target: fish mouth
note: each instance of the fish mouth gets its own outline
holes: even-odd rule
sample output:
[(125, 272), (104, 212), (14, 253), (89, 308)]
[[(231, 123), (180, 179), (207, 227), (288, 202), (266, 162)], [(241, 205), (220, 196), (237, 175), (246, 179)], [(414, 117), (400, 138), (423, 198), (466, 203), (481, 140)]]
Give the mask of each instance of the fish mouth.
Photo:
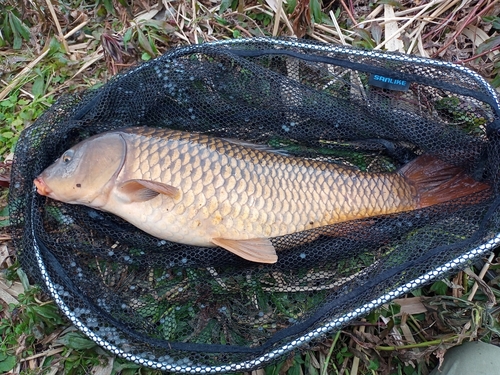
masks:
[(40, 176), (38, 176), (38, 177), (34, 179), (34, 183), (37, 189), (38, 194), (45, 196), (49, 196), (50, 193), (52, 193), (52, 191), (46, 184)]

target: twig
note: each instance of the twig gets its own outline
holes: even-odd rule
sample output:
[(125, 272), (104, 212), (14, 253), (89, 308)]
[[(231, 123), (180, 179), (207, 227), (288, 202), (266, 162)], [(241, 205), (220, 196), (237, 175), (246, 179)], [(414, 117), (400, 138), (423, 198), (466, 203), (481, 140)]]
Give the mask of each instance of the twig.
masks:
[(47, 5), (54, 21), (57, 30), (59, 35), (60, 40), (63, 45), (65, 52), (66, 53), (70, 52), (69, 51), (68, 45), (64, 36), (56, 14), (52, 4), (50, 0), (46, 0)]
[[(422, 9), (427, 8), (427, 5), (429, 4), (424, 4), (422, 5), (413, 7), (413, 6), (407, 9), (395, 12), (395, 15), (398, 16), (402, 16), (413, 13)], [(435, 2), (435, 5), (442, 3), (448, 4), (449, 2), (449, 0), (439, 0)], [(456, 1), (460, 1), (462, 0), (458, 0)]]
[[(191, 19), (193, 23), (195, 22), (196, 18), (196, 0), (192, 0), (192, 19)], [(193, 38), (194, 36), (195, 44), (198, 44), (198, 37), (196, 31), (196, 27), (194, 27)]]
[(352, 14), (354, 15), (355, 11), (354, 6), (354, 0), (350, 0), (348, 1), (349, 7), (349, 8)]
[[(358, 356), (354, 356), (353, 361), (351, 368), (351, 375), (357, 375), (359, 370), (359, 367), (360, 359)], [(365, 332), (366, 328), (366, 326), (365, 325), (361, 325), (358, 329), (358, 331), (362, 334)], [(361, 346), (357, 343), (356, 344), (356, 348), (357, 350), (361, 350)], [(365, 321), (365, 319), (362, 319), (362, 321)]]
[(46, 356), (51, 356), (55, 354), (57, 354), (65, 350), (65, 348), (63, 347), (59, 347), (55, 349), (50, 349), (40, 353), (38, 353), (29, 357), (23, 358), (20, 359), (20, 362), (24, 362), (41, 357)]
[[(26, 95), (32, 99), (34, 99), (35, 98), (33, 94), (21, 88), (20, 91), (22, 93)], [(0, 80), (1, 83), (7, 86), (9, 83), (2, 79), (3, 80)]]
[(433, 0), (424, 8), (409, 20), (401, 27), (388, 38), (386, 39), (374, 48), (376, 50), (381, 48), (387, 43), (395, 37), (401, 34), (401, 32), (411, 25), (411, 23), (412, 23), (429, 9), (438, 3), (438, 1)]
[(466, 59), (456, 61), (456, 63), (466, 63), (475, 59), (483, 56), (492, 52), (496, 50), (500, 50), (500, 46), (496, 46), (496, 47), (490, 49), (482, 52), (483, 53), (478, 54)]
[(71, 78), (72, 79), (78, 75), (83, 71), (100, 59), (104, 57), (103, 48), (101, 44), (91, 55), (89, 55), (87, 60), (80, 68)]
[(438, 339), (430, 341), (420, 343), (403, 345), (399, 346), (375, 346), (374, 348), (375, 350), (384, 351), (395, 351), (407, 349), (419, 348), (423, 348), (435, 345), (438, 345), (442, 343), (452, 341), (460, 337), (457, 335), (455, 335), (447, 338)]
[[(338, 35), (338, 31), (331, 28), (331, 26), (329, 27), (325, 26), (321, 24), (315, 24), (314, 28), (328, 33), (338, 37), (339, 37), (340, 40), (340, 35)], [(343, 35), (345, 41), (352, 41), (355, 39), (350, 36), (346, 35)], [(348, 31), (347, 31), (348, 33), (350, 32)]]
[[(409, 35), (409, 39), (412, 40), (411, 44), (406, 53), (411, 53), (418, 42), (419, 51), (422, 56), (429, 57), (428, 53), (427, 53), (423, 47), (423, 40), (426, 39), (426, 35), (422, 37), (421, 33), (427, 24), (429, 23), (460, 1), (461, 0), (455, 0), (450, 3), (446, 2), (442, 4), (436, 9), (433, 11), (429, 17), (425, 17), (416, 29)], [(455, 14), (460, 8), (460, 7), (452, 13)]]
[[(240, 16), (249, 22), (253, 23), (253, 24), (263, 37), (265, 34), (263, 30), (261, 29), (259, 25), (256, 21), (245, 14), (240, 14), (236, 12), (232, 12), (234, 13), (229, 13), (228, 16), (230, 16), (233, 14)], [(245, 33), (246, 33), (251, 37), (253, 37), (253, 35), (248, 32), (249, 31), (245, 29)], [(229, 27), (228, 30), (231, 30)]]
[[(417, 44), (418, 50), (421, 56), (426, 57), (428, 58), (429, 56), (428, 52), (425, 50), (422, 39), (422, 36), (419, 34), (417, 38)], [(412, 53), (413, 47), (413, 41), (412, 44), (410, 47), (407, 52), (410, 53)]]
[[(338, 44), (339, 42), (340, 41), (332, 37), (326, 36), (328, 35), (318, 33), (314, 31), (308, 35), (312, 38), (324, 43), (329, 43)], [(317, 26), (318, 25), (315, 25), (315, 29)]]
[[(324, 366), (322, 370), (321, 375), (327, 375), (328, 373), (328, 364), (330, 361), (333, 351), (334, 348), (339, 338), (341, 332), (339, 329), (336, 334), (332, 343), (330, 347), (330, 349), (325, 360)], [(333, 366), (335, 367), (336, 366), (332, 363)], [(339, 372), (337, 371), (336, 371), (337, 373)]]
[[(385, 37), (389, 36), (386, 46), (389, 51), (396, 51), (403, 52), (403, 47), (404, 47), (403, 43), (401, 39), (401, 33), (398, 29), (398, 25), (396, 21), (392, 21), (388, 22), (386, 20), (384, 27)], [(388, 4), (384, 4), (384, 16), (388, 19), (394, 18), (394, 10), (393, 6)]]
[(357, 28), (358, 24), (358, 23), (355, 18), (351, 11), (347, 6), (344, 1), (345, 0), (340, 0), (341, 3), (344, 9), (348, 14), (349, 18), (351, 19), (355, 27), (356, 26)]
[(234, 28), (239, 30), (243, 33), (248, 37), (253, 37), (253, 35), (247, 30), (241, 26), (239, 25), (235, 25)]
[[(287, 27), (289, 31), (291, 36), (295, 36), (295, 33), (289, 19), (286, 16), (286, 15), (282, 17), (284, 22)], [(276, 13), (274, 9), (267, 4), (265, 4), (263, 9), (267, 8), (271, 10), (271, 14), (275, 14)], [(282, 14), (283, 16), (283, 13)]]
[(379, 13), (383, 10), (384, 6), (384, 4), (380, 4), (367, 16), (366, 16), (365, 20), (359, 23), (358, 25), (364, 22), (369, 22), (376, 18), (377, 17)]
[(358, 25), (360, 25), (375, 22), (379, 23), (380, 25), (384, 25), (388, 23), (398, 21), (415, 20), (414, 18), (406, 17), (399, 17), (393, 16), (395, 17), (382, 17), (376, 18), (369, 20), (365, 20), (359, 23)]
[(273, 30), (272, 34), (273, 36), (277, 36), (277, 34), (279, 27), (281, 17), (282, 9), (282, 5), (283, 1), (281, 0), (277, 0), (276, 6), (275, 21), (273, 26)]
[(6, 234), (0, 234), (0, 241), (7, 241), (12, 239), (12, 237), (10, 235)]
[[(456, 9), (452, 11), (446, 19), (436, 28), (423, 36), (423, 39), (428, 39), (426, 38), (431, 37), (441, 29), (445, 27), (447, 24), (464, 5), (465, 5), (463, 1)], [(436, 18), (461, 1), (462, 0), (455, 0), (451, 2), (446, 2), (442, 4), (430, 15), (430, 19), (434, 19)], [(428, 21), (424, 21), (419, 27), (420, 31), (424, 28)], [(414, 33), (410, 34), (410, 39), (414, 34)]]
[(495, 4), (494, 2), (487, 6), (478, 13), (476, 15), (476, 11), (481, 8), (485, 0), (482, 0), (474, 7), (472, 12), (460, 26), (453, 36), (453, 37), (448, 40), (438, 51), (434, 53), (433, 57), (435, 57), (445, 50), (456, 40), (457, 36), (461, 34), (465, 27), (469, 25), (474, 17), (479, 17), (486, 12)]
[(346, 45), (346, 41), (338, 23), (334, 14), (333, 11), (330, 11), (329, 14), (336, 30), (340, 39), (342, 45)]
[[(488, 270), (496, 254), (492, 252), (489, 257), (487, 261), (480, 272), (478, 276), (478, 278), (482, 280), (484, 276)], [(468, 301), (472, 301), (478, 289), (479, 285), (479, 284), (476, 280), (467, 299)]]
[[(191, 44), (191, 42), (185, 33), (183, 29), (184, 29), (184, 21), (185, 17), (178, 11), (175, 12), (175, 15), (171, 10), (167, 1), (165, 0), (163, 2), (167, 13), (168, 11), (170, 15), (174, 21), (180, 32), (175, 31), (174, 34), (175, 35), (189, 44)], [(181, 21), (179, 21), (179, 16), (181, 19)]]
[(21, 80), (25, 75), (31, 71), (34, 66), (48, 54), (49, 50), (49, 43), (46, 43), (44, 50), (41, 55), (31, 62), (17, 75), (14, 78), (9, 85), (6, 86), (2, 92), (0, 92), (0, 100), (3, 100), (7, 95)]

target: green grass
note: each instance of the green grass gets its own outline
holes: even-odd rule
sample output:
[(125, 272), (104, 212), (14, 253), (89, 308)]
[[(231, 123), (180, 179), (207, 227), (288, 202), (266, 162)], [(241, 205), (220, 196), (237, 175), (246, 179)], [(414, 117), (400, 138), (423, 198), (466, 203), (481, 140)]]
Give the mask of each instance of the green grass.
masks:
[(30, 125), (48, 108), (53, 104), (54, 100), (53, 96), (36, 98), (32, 100), (23, 98), (19, 98), (19, 92), (14, 92), (6, 99), (0, 102), (0, 123), (4, 124), (0, 129), (0, 161), (10, 154), (14, 152), (16, 143), (23, 129)]

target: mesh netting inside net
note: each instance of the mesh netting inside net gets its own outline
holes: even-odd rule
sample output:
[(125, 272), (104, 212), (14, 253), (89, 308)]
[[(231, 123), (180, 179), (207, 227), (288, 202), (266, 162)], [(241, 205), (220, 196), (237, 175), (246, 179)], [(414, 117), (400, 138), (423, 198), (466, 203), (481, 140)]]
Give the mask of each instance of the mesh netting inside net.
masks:
[[(468, 70), (450, 64), (393, 54), (383, 54), (315, 43), (259, 38), (179, 48), (113, 78), (107, 85), (62, 98), (21, 136), (16, 149), (9, 201), (15, 245), (24, 269), (53, 296), (64, 313), (85, 333), (102, 346), (132, 361), (166, 370), (190, 372), (234, 371), (259, 367), (298, 347), (304, 347), (389, 299), (460, 266), (461, 262), (482, 255), (497, 243), (500, 230), (499, 192), (499, 106), (494, 92), (480, 77)], [(291, 155), (339, 164), (363, 171), (393, 172), (421, 154), (431, 154), (463, 169), (471, 176), (492, 186), (490, 191), (443, 204), (408, 212), (337, 224), (333, 226), (271, 239), (280, 258), (275, 265), (250, 263), (220, 248), (193, 247), (154, 238), (114, 215), (81, 206), (64, 204), (36, 194), (32, 180), (67, 149), (93, 134), (130, 126), (162, 127), (243, 140), (284, 150)], [(391, 87), (380, 87), (381, 76)]]

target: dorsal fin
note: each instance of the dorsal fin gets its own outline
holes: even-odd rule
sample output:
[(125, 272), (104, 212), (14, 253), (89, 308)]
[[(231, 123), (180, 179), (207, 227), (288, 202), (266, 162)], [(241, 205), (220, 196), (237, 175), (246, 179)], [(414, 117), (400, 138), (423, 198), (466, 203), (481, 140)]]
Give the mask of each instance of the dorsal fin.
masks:
[(273, 153), (278, 154), (284, 156), (290, 156), (290, 155), (286, 150), (274, 148), (271, 146), (258, 144), (237, 139), (229, 138), (223, 138), (223, 140), (235, 145), (247, 148), (250, 148), (259, 151)]

